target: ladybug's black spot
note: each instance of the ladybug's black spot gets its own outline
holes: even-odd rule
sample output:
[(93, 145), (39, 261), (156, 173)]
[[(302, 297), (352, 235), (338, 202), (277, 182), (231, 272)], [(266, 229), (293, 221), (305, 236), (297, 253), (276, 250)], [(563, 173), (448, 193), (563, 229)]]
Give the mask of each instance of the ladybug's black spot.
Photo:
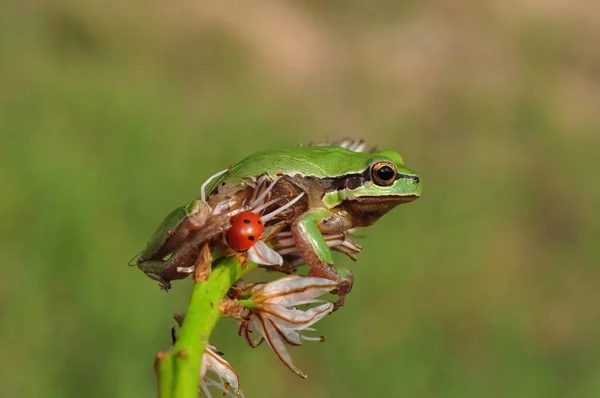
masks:
[(247, 238), (251, 241), (254, 241), (255, 239), (256, 238), (252, 235)]
[(251, 222), (252, 221), (248, 219), (244, 219), (243, 222), (245, 224), (250, 224)]

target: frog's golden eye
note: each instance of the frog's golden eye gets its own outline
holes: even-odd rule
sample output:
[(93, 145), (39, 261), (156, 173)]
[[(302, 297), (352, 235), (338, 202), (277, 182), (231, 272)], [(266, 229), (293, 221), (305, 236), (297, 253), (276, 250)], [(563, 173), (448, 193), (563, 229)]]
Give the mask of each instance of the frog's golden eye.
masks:
[(373, 165), (371, 169), (372, 179), (377, 185), (383, 186), (387, 186), (392, 185), (396, 178), (397, 170), (395, 164), (391, 162), (385, 161), (381, 161)]

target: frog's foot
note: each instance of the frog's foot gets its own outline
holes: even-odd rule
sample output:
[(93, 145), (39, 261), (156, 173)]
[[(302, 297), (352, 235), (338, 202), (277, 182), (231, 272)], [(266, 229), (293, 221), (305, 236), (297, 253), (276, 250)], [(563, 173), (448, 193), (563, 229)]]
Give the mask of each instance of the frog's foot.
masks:
[(173, 280), (169, 276), (164, 273), (164, 262), (160, 261), (145, 261), (138, 264), (137, 265), (140, 270), (146, 275), (153, 280), (157, 281), (161, 289), (167, 291), (171, 288), (170, 280)]
[(148, 273), (147, 275), (152, 279), (158, 282), (158, 284), (161, 290), (168, 292), (171, 288), (172, 287), (170, 281), (167, 280), (161, 277), (160, 275), (156, 274)]
[(328, 265), (324, 267), (312, 267), (307, 276), (321, 277), (338, 282), (338, 288), (330, 293), (335, 294), (340, 298), (334, 303), (334, 312), (343, 306), (345, 301), (345, 297), (352, 289), (354, 281), (353, 273), (348, 269), (343, 268), (337, 269), (332, 265)]

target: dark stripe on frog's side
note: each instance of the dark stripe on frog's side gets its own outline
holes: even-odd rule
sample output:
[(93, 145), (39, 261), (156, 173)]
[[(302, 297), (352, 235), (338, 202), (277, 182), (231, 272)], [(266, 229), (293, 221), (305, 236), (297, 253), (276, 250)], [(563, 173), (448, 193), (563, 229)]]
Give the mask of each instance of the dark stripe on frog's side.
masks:
[[(307, 179), (312, 180), (323, 186), (325, 192), (330, 192), (344, 190), (344, 189), (353, 190), (358, 188), (363, 185), (367, 181), (372, 181), (371, 167), (361, 173), (353, 173), (338, 177), (327, 178), (307, 177), (301, 177)], [(404, 179), (412, 180), (419, 184), (419, 177), (415, 175), (404, 174), (402, 173), (397, 173), (395, 180)]]

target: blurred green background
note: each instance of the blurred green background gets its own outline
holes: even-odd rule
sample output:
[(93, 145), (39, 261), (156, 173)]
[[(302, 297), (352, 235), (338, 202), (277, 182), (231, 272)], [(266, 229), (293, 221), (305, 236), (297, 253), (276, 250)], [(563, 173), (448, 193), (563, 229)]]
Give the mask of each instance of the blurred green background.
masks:
[(375, 146), (397, 148), (424, 183), (424, 196), (417, 202), (402, 206), (362, 233), (364, 250), (355, 264), (340, 256), (339, 264), (353, 268), (357, 281), (344, 309), (317, 325), (328, 341), (290, 349), (295, 363), (310, 376), (303, 381), (282, 366), (266, 345), (252, 350), (237, 335), (233, 320), (219, 323), (213, 341), (240, 374), (246, 397), (600, 397), (600, 227), (600, 185), (595, 174), (600, 156), (600, 16), (594, 1), (534, 1), (360, 1), (252, 2), (181, 0), (155, 2), (5, 0), (0, 7), (0, 218), (1, 222), (0, 335), (2, 397), (149, 397), (155, 394), (154, 354), (170, 345), (171, 314), (185, 310), (191, 281), (176, 282), (168, 295), (128, 263), (168, 211), (197, 195), (204, 178), (251, 153), (267, 147), (362, 136)]

